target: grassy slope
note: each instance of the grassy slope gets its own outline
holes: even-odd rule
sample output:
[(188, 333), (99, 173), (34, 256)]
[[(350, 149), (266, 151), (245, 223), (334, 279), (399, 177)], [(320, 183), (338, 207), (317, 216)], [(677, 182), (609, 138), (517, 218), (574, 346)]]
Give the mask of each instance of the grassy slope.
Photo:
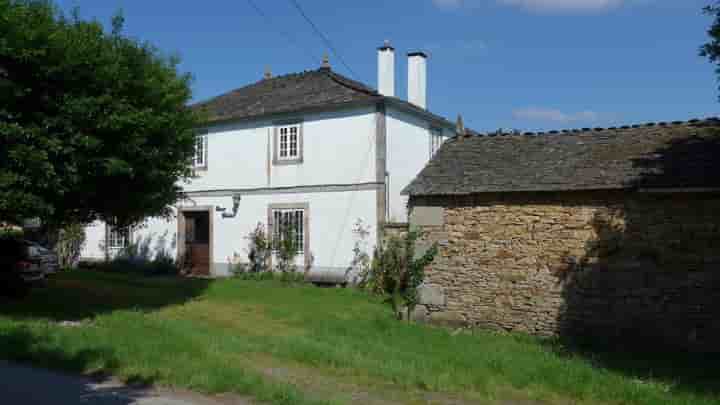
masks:
[[(657, 368), (654, 378), (644, 377), (648, 369), (609, 358), (559, 354), (558, 347), (529, 337), (501, 335), (481, 332), (453, 334), (445, 330), (393, 321), (386, 306), (358, 291), (282, 285), (276, 282), (151, 279), (89, 272), (61, 274), (44, 290), (39, 290), (25, 303), (5, 304), (0, 316), (0, 357), (74, 371), (106, 371), (129, 380), (181, 386), (208, 392), (235, 391), (274, 403), (428, 403), (466, 403), (521, 400), (541, 400), (553, 403), (672, 404), (720, 404), (720, 396), (710, 380), (719, 376), (715, 362), (712, 376), (698, 364), (677, 362), (670, 363), (671, 378), (663, 377), (668, 370)], [(85, 327), (58, 327), (57, 320), (83, 320)]]

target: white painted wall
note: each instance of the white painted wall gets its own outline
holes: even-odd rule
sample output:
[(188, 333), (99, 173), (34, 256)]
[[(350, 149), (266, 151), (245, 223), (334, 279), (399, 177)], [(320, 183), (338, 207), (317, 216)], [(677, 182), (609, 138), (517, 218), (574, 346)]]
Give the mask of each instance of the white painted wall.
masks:
[[(267, 226), (268, 208), (271, 204), (288, 203), (307, 203), (309, 219), (309, 250), (314, 256), (314, 272), (332, 271), (340, 276), (352, 259), (352, 249), (354, 244), (353, 225), (359, 217), (373, 228), (368, 240), (372, 246), (376, 243), (374, 230), (376, 218), (375, 191), (350, 191), (346, 192), (333, 192), (293, 194), (253, 195), (243, 196), (239, 206), (238, 215), (234, 218), (222, 218), (218, 212), (214, 217), (213, 255), (215, 263), (227, 263), (234, 253), (238, 254), (243, 262), (247, 262), (248, 244), (247, 236), (259, 222)], [(228, 206), (231, 202), (229, 197), (194, 198), (198, 205)], [(227, 275), (226, 270), (219, 266), (216, 275)], [(303, 264), (303, 257), (298, 257), (298, 265)]]
[[(133, 228), (131, 237), (134, 243), (138, 243), (149, 239), (149, 244), (153, 257), (161, 248), (174, 257), (176, 256), (177, 223), (175, 217), (166, 219), (164, 218), (150, 218)], [(100, 221), (96, 221), (85, 227), (86, 237), (86, 241), (81, 252), (81, 258), (85, 260), (105, 260), (106, 227), (104, 222)], [(111, 249), (108, 253), (110, 257), (115, 256), (120, 249)]]
[(284, 117), (280, 120), (303, 118), (303, 143), (304, 163), (296, 165), (271, 165), (270, 177), (267, 172), (268, 159), (272, 160), (274, 119), (218, 126), (209, 128), (208, 141), (207, 171), (200, 171), (198, 177), (184, 187), (186, 191), (212, 190), (236, 188), (284, 187), (301, 185), (348, 184), (375, 181), (375, 150), (374, 145), (375, 123), (374, 108), (367, 107), (341, 111)]
[[(314, 268), (320, 272), (331, 271), (342, 274), (351, 261), (354, 238), (352, 231), (354, 222), (359, 218), (372, 227), (369, 239), (370, 246), (375, 245), (376, 207), (376, 190), (368, 190), (280, 194), (276, 191), (269, 194), (267, 189), (308, 185), (344, 185), (375, 182), (375, 107), (366, 107), (342, 111), (283, 117), (281, 121), (302, 118), (303, 163), (294, 165), (273, 165), (274, 124), (279, 120), (269, 120), (221, 125), (209, 128), (207, 147), (207, 170), (198, 171), (198, 177), (183, 186), (186, 191), (206, 191), (236, 189), (265, 189), (263, 194), (243, 195), (235, 218), (222, 218), (220, 211), (214, 213), (213, 244), (214, 275), (226, 275), (228, 262), (235, 252), (247, 261), (247, 236), (259, 222), (267, 225), (268, 205), (279, 203), (309, 203), (310, 250), (315, 256)], [(166, 240), (172, 243), (172, 253), (176, 253), (177, 221), (151, 218), (133, 232), (133, 241), (149, 237), (153, 238), (152, 247), (161, 235), (166, 235)], [(83, 250), (82, 257), (100, 259), (105, 257), (102, 247), (105, 239), (105, 225), (99, 222), (88, 227), (88, 242)], [(209, 205), (226, 208), (228, 213), (232, 212), (232, 197), (193, 196), (192, 201), (181, 204)]]
[[(350, 264), (355, 237), (352, 232), (354, 223), (360, 218), (370, 227), (368, 245), (371, 250), (376, 242), (376, 190), (329, 192), (281, 193), (276, 188), (309, 185), (343, 185), (375, 182), (375, 107), (367, 107), (342, 111), (283, 117), (282, 120), (303, 118), (303, 164), (276, 166), (272, 164), (275, 120), (220, 125), (209, 128), (207, 147), (207, 170), (199, 172), (199, 176), (183, 186), (186, 191), (207, 191), (249, 189), (264, 189), (261, 194), (243, 194), (235, 218), (223, 218), (220, 212), (213, 213), (213, 274), (219, 276), (228, 275), (228, 261), (237, 253), (243, 261), (247, 261), (247, 236), (259, 222), (267, 225), (268, 205), (282, 203), (309, 203), (309, 226), (310, 250), (315, 258), (313, 273), (331, 272), (341, 276)], [(387, 167), (390, 174), (389, 207), (391, 221), (407, 221), (406, 198), (399, 193), (419, 172), (428, 161), (430, 150), (430, 133), (428, 120), (392, 107), (387, 107)], [(151, 237), (151, 247), (156, 248), (161, 236), (165, 236), (166, 248), (175, 256), (177, 235), (177, 219), (150, 218), (132, 233), (134, 241)], [(105, 226), (98, 222), (87, 227), (87, 241), (82, 254), (83, 258), (104, 259)], [(182, 203), (226, 208), (227, 213), (232, 212), (232, 197), (193, 196), (191, 201)]]
[[(396, 108), (388, 107), (387, 112), (387, 169), (390, 183), (388, 197), (389, 214), (388, 221), (395, 222), (407, 222), (407, 197), (400, 194), (403, 188), (411, 182), (428, 162), (430, 157), (430, 124), (427, 120), (416, 115), (401, 111)], [(445, 127), (442, 133), (448, 137), (453, 133)]]
[[(357, 191), (291, 194), (255, 195), (243, 196), (236, 217), (224, 219), (219, 211), (213, 214), (213, 276), (229, 276), (228, 265), (234, 254), (239, 254), (241, 262), (247, 262), (248, 244), (247, 236), (260, 223), (267, 225), (269, 204), (288, 203), (307, 203), (309, 219), (309, 242), (310, 252), (316, 257), (310, 274), (325, 275), (329, 273), (336, 277), (341, 277), (352, 260), (355, 237), (352, 231), (356, 220), (361, 219), (371, 227), (367, 242), (372, 247), (376, 242), (375, 222), (376, 218), (375, 191)], [(133, 230), (133, 240), (137, 242), (150, 238), (150, 246), (155, 253), (161, 246), (175, 257), (177, 236), (177, 221), (174, 217), (170, 219), (158, 218), (151, 218)], [(104, 253), (101, 247), (104, 243), (105, 235), (105, 225), (98, 221), (87, 228), (88, 240), (82, 254), (83, 259), (104, 259)], [(210, 205), (218, 207), (229, 207), (232, 203), (231, 197), (197, 197), (182, 205)], [(301, 266), (305, 260), (301, 255), (296, 263)], [(160, 240), (164, 235), (165, 243), (160, 246)]]
[(82, 249), (81, 256), (84, 259), (101, 260), (105, 259), (104, 245), (105, 243), (105, 224), (100, 221), (94, 221), (94, 222), (85, 227), (86, 239)]

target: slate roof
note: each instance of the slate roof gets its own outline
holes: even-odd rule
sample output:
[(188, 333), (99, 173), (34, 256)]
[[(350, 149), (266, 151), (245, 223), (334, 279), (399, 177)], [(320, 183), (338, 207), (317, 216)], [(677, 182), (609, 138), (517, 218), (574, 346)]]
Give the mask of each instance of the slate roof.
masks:
[(322, 67), (316, 70), (295, 73), (264, 79), (250, 85), (236, 89), (206, 101), (194, 104), (191, 108), (204, 112), (208, 117), (209, 122), (249, 119), (269, 115), (316, 109), (330, 109), (347, 105), (370, 105), (384, 100), (416, 113), (424, 115), (433, 120), (442, 122), (449, 126), (455, 125), (443, 118), (396, 97), (387, 97), (380, 94), (374, 88), (336, 73), (328, 67)]
[(491, 136), (458, 136), (446, 142), (416, 178), (403, 190), (403, 194), (418, 195), (461, 195), (496, 192), (593, 190), (612, 189), (695, 188), (720, 188), (720, 120), (714, 119), (627, 126), (618, 128), (554, 131), (550, 133)]

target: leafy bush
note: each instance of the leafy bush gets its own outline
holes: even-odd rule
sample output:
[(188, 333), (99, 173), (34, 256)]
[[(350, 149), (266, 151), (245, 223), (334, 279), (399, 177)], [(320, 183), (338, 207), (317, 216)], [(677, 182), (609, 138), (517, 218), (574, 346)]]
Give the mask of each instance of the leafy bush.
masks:
[(283, 228), (278, 239), (274, 241), (276, 248), (277, 266), (277, 270), (283, 273), (294, 272), (296, 271), (295, 260), (297, 258), (299, 249), (301, 248), (298, 244), (296, 227), (291, 223), (287, 223)]
[(249, 241), (248, 254), (249, 265), (247, 265), (247, 271), (257, 273), (267, 271), (269, 260), (271, 256), (271, 243), (267, 236), (264, 225), (262, 223), (258, 223), (255, 229), (246, 237)]
[(59, 265), (61, 268), (76, 267), (79, 261), (81, 251), (86, 239), (85, 229), (83, 225), (79, 223), (75, 223), (66, 226), (59, 231), (57, 242), (54, 249), (58, 256)]
[(370, 234), (369, 228), (360, 217), (353, 226), (353, 233), (355, 237), (355, 243), (353, 249), (353, 258), (350, 265), (346, 270), (345, 277), (351, 284), (362, 284), (368, 280), (370, 273), (371, 258), (368, 252), (368, 244), (367, 239)]
[(180, 272), (180, 267), (176, 262), (170, 250), (166, 247), (167, 243), (167, 232), (157, 239), (156, 245), (154, 249), (151, 246), (153, 238), (152, 235), (148, 235), (144, 238), (140, 238), (136, 241), (132, 242), (118, 253), (114, 258), (106, 262), (97, 265), (97, 269), (114, 272), (121, 272), (137, 274), (143, 274), (149, 276), (161, 276), (178, 275)]
[(404, 237), (392, 236), (375, 248), (372, 260), (367, 272), (361, 279), (359, 286), (376, 294), (387, 296), (394, 312), (399, 314), (402, 307), (406, 307), (408, 316), (418, 303), (418, 288), (424, 279), (424, 270), (433, 260), (437, 253), (437, 245), (435, 244), (431, 247), (420, 257), (416, 257), (416, 242), (421, 233), (411, 229)]

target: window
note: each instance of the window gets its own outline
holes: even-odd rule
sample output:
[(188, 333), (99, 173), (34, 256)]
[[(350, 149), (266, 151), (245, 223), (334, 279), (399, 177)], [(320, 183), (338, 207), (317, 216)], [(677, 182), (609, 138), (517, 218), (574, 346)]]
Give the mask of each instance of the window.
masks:
[(278, 250), (278, 242), (284, 238), (289, 227), (293, 227), (299, 254), (304, 254), (305, 230), (305, 225), (304, 221), (305, 217), (305, 209), (290, 208), (290, 209), (272, 209), (273, 224), (272, 228), (273, 238), (273, 249)]
[(278, 165), (300, 163), (302, 162), (302, 149), (303, 145), (302, 138), (302, 129), (300, 123), (295, 123), (291, 124), (283, 124), (276, 127), (274, 164)]
[(290, 126), (279, 127), (279, 159), (283, 160), (296, 159), (298, 158), (299, 146), (299, 125), (290, 125)]
[(430, 158), (434, 157), (434, 156), (442, 144), (444, 140), (441, 129), (437, 128), (430, 128)]
[(108, 248), (115, 249), (120, 249), (125, 248), (129, 245), (130, 239), (130, 228), (128, 227), (119, 228), (108, 226), (107, 230), (108, 234), (107, 238), (108, 244)]
[(207, 130), (197, 135), (196, 134), (195, 153), (193, 159), (193, 167), (207, 167)]

